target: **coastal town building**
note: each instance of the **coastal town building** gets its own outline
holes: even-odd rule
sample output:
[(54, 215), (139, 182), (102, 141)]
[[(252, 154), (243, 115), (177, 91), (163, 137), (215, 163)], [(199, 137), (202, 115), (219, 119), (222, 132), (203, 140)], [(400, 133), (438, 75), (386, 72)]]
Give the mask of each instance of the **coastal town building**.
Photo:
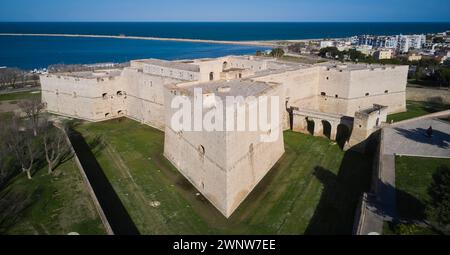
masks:
[(373, 57), (378, 60), (389, 59), (391, 59), (393, 54), (392, 50), (390, 49), (382, 49), (374, 52)]
[(408, 55), (408, 61), (420, 61), (422, 59), (422, 55), (421, 55), (416, 52), (410, 52)]
[(321, 41), (320, 44), (320, 48), (332, 47), (335, 46), (335, 42), (333, 41)]
[[(91, 121), (102, 121), (120, 117), (127, 117), (165, 132), (164, 155), (225, 217), (229, 217), (280, 158), (284, 153), (283, 130), (289, 129), (335, 140), (344, 132), (347, 147), (361, 143), (385, 122), (387, 114), (405, 111), (406, 107), (405, 94), (408, 66), (398, 66), (359, 64), (346, 64), (329, 62), (312, 65), (278, 60), (273, 58), (248, 56), (229, 56), (220, 58), (172, 61), (149, 59), (131, 61), (129, 67), (88, 72), (56, 73), (41, 75), (42, 99), (50, 113)], [(266, 130), (188, 130), (179, 130), (173, 127), (172, 120), (177, 111), (173, 107), (174, 99), (181, 97), (189, 102), (201, 99), (201, 112), (219, 112), (220, 103), (228, 96), (243, 97), (244, 101), (234, 102), (234, 106), (245, 106), (246, 123), (251, 116), (250, 110), (259, 96), (279, 97), (277, 114), (270, 112), (268, 118), (277, 120), (278, 125)], [(235, 107), (230, 108), (232, 114), (224, 116), (225, 122), (237, 120), (238, 113)], [(273, 135), (275, 139), (266, 142), (260, 139), (262, 135)], [(187, 112), (195, 114), (194, 104)], [(202, 88), (200, 96), (195, 93)]]

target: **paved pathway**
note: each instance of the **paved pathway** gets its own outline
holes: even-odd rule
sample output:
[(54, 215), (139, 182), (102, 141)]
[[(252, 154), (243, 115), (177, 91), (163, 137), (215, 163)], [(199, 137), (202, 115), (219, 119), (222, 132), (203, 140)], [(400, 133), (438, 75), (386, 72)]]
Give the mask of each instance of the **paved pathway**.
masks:
[[(450, 123), (434, 118), (434, 114), (427, 117), (420, 117), (414, 120), (410, 120), (386, 127), (382, 131), (381, 146), (379, 162), (379, 169), (378, 178), (376, 186), (376, 201), (372, 199), (368, 201), (366, 209), (366, 214), (361, 226), (359, 234), (367, 235), (372, 232), (382, 233), (383, 221), (388, 221), (397, 218), (396, 211), (395, 169), (395, 155), (401, 155), (431, 157), (437, 157), (441, 158), (446, 157), (450, 158)], [(433, 129), (433, 136), (429, 137), (425, 134), (430, 125)]]
[[(406, 155), (432, 157), (450, 157), (450, 124), (441, 120), (433, 119), (420, 119), (420, 120), (397, 125), (394, 127), (389, 127), (385, 129), (384, 155)], [(433, 135), (431, 138), (426, 135), (426, 131), (431, 126), (433, 129)]]

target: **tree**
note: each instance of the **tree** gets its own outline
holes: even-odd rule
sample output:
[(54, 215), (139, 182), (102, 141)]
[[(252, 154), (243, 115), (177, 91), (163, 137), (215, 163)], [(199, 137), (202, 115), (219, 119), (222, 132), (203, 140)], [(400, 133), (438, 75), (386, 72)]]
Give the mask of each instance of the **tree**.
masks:
[(279, 48), (276, 48), (272, 50), (270, 54), (272, 57), (279, 58), (283, 57), (285, 53), (283, 49)]
[(13, 116), (7, 129), (8, 136), (6, 138), (6, 143), (11, 151), (12, 151), (23, 172), (27, 174), (28, 179), (32, 179), (31, 172), (33, 168), (38, 151), (36, 146), (35, 139), (27, 130), (22, 128), (20, 121), (17, 117)]
[(289, 45), (288, 48), (289, 51), (297, 53), (301, 53), (301, 50), (306, 47), (306, 44), (303, 42), (299, 42), (301, 43), (297, 43)]
[(31, 77), (31, 79), (33, 82), (34, 86), (37, 86), (39, 82), (40, 78), (39, 75), (35, 74), (34, 73)]
[(6, 86), (8, 85), (14, 87), (12, 88), (16, 88), (17, 81), (22, 80), (20, 79), (24, 76), (24, 72), (19, 69), (15, 68), (2, 68), (4, 69), (0, 69), (0, 81), (2, 84), (2, 85)]
[(41, 113), (44, 109), (45, 108), (45, 104), (41, 102), (42, 101), (38, 98), (34, 98), (32, 99), (23, 101), (19, 103), (19, 106), (29, 119), (31, 122), (31, 124), (34, 136), (37, 136), (38, 132), (39, 124), (39, 118)]
[(335, 59), (336, 57), (340, 59), (343, 58), (343, 53), (339, 51), (336, 47), (327, 47), (320, 49), (319, 54), (319, 56), (320, 56), (324, 58), (331, 58)]
[(48, 163), (48, 173), (51, 174), (56, 166), (60, 163), (62, 159), (68, 148), (63, 131), (62, 131), (55, 127), (53, 125), (51, 122), (46, 121), (46, 124), (42, 133), (42, 140), (44, 145), (44, 149), (47, 163)]
[(434, 37), (432, 41), (434, 42), (432, 43), (445, 43), (445, 38), (443, 37)]
[(440, 86), (449, 87), (450, 87), (450, 68), (446, 67), (447, 68), (441, 68), (436, 71), (436, 78), (439, 83)]
[(433, 176), (433, 182), (428, 192), (431, 198), (431, 200), (427, 208), (427, 212), (431, 219), (439, 226), (445, 228), (450, 224), (450, 167), (443, 165), (438, 168), (437, 172)]
[[(1, 144), (0, 142), (0, 188), (1, 188), (5, 181), (8, 175), (8, 171), (9, 169), (6, 165), (7, 158), (6, 160), (6, 158), (9, 153), (8, 153), (6, 144), (2, 142)], [(1, 121), (0, 124), (0, 140), (4, 142), (6, 138), (5, 121)]]

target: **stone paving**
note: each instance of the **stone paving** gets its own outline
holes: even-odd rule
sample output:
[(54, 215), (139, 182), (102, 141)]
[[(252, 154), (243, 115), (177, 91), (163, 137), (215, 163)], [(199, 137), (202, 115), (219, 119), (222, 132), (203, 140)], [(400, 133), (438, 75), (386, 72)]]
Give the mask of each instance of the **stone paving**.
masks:
[[(359, 234), (366, 235), (373, 232), (382, 233), (383, 221), (389, 221), (396, 218), (396, 202), (395, 179), (395, 159), (396, 155), (418, 156), (427, 157), (450, 158), (450, 123), (434, 118), (419, 117), (419, 118), (402, 122), (395, 125), (389, 126), (382, 130), (382, 136), (379, 167), (379, 172), (376, 191), (376, 200), (368, 204), (365, 214), (364, 222), (362, 222)], [(430, 138), (426, 133), (430, 125), (434, 131)]]
[[(432, 157), (450, 157), (450, 124), (446, 122), (436, 119), (421, 119), (416, 121), (400, 124), (394, 127), (389, 127), (385, 129), (384, 155), (406, 155)], [(429, 138), (426, 133), (427, 129), (431, 126), (433, 130), (433, 136)]]

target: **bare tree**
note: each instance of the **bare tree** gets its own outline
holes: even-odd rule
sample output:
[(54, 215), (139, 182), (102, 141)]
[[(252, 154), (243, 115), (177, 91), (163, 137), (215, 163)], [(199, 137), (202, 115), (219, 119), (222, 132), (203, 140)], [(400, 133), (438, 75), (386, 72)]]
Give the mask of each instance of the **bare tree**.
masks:
[(25, 129), (21, 127), (20, 121), (17, 117), (13, 117), (7, 130), (8, 134), (6, 141), (9, 148), (13, 153), (21, 168), (21, 170), (27, 174), (28, 179), (31, 179), (31, 171), (34, 165), (37, 154), (37, 149), (35, 145), (35, 138)]
[(40, 78), (38, 74), (34, 74), (31, 76), (31, 80), (33, 81), (34, 86), (38, 86), (39, 82), (40, 82)]
[(38, 98), (34, 98), (32, 99), (23, 101), (19, 103), (19, 106), (29, 119), (31, 122), (31, 124), (34, 136), (38, 135), (39, 124), (39, 120), (41, 112), (45, 109), (45, 104)]
[[(6, 143), (0, 143), (0, 188), (1, 188), (5, 181), (8, 175), (8, 170), (9, 170), (6, 165), (6, 156), (8, 155), (7, 148), (5, 144)], [(0, 140), (3, 141), (4, 141), (6, 132), (4, 132), (5, 127), (5, 123), (6, 122), (2, 121), (0, 123)]]
[(15, 68), (3, 68), (5, 69), (0, 69), (0, 80), (2, 84), (6, 86), (7, 85), (11, 86), (14, 88), (15, 88), (18, 81), (20, 81), (25, 74), (24, 72), (19, 69)]
[(46, 159), (48, 164), (48, 173), (51, 174), (56, 166), (60, 163), (63, 157), (68, 150), (68, 148), (63, 131), (62, 131), (55, 127), (52, 123), (47, 121), (44, 127), (44, 131), (42, 133), (43, 139), (42, 139), (44, 146)]

